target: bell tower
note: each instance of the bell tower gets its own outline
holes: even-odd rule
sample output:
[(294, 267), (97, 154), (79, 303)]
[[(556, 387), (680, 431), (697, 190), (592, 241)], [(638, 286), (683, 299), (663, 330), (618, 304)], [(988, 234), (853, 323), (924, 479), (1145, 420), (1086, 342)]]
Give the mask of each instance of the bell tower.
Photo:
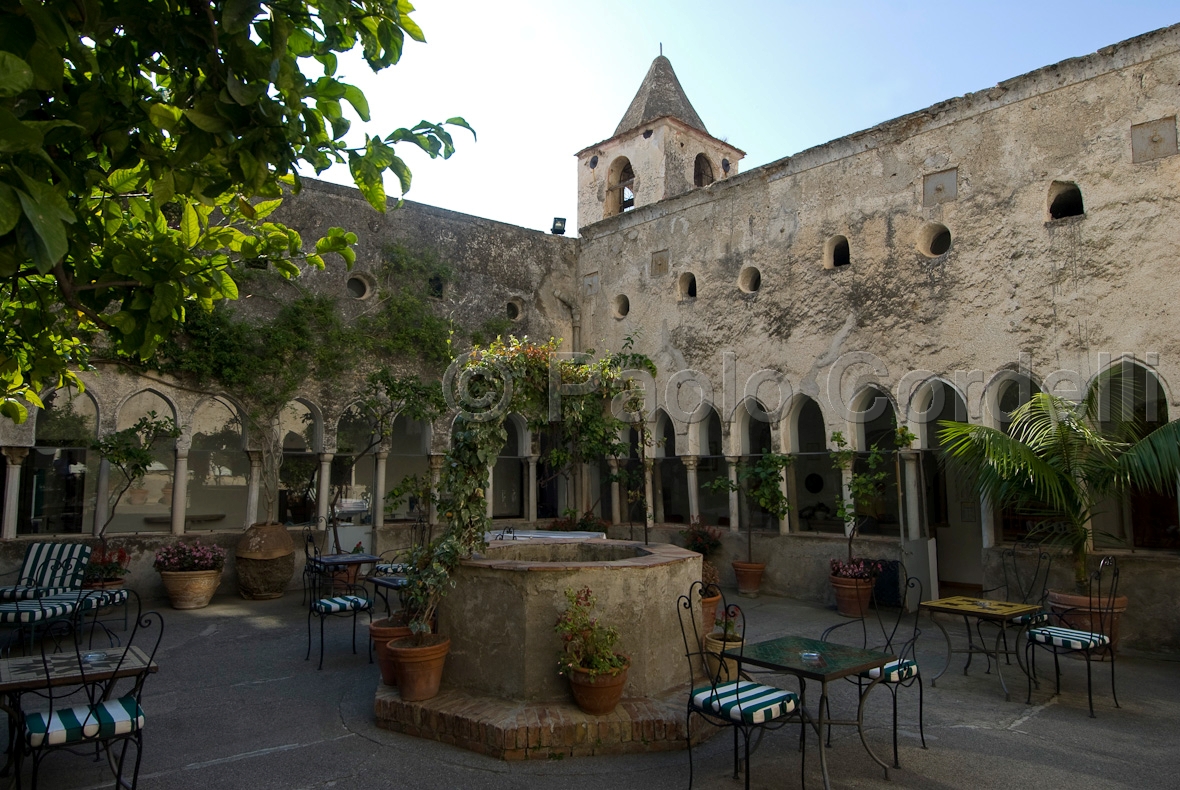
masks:
[(668, 59), (661, 54), (654, 61), (612, 137), (578, 152), (578, 226), (582, 227), (634, 209), (702, 187), (736, 174), (744, 152), (711, 136), (689, 101)]

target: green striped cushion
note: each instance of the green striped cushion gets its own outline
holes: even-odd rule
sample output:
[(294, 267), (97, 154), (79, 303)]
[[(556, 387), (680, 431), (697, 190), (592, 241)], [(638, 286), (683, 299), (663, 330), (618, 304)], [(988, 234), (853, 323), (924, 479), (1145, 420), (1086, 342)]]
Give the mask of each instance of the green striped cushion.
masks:
[(861, 677), (874, 679), (881, 675), (883, 669), (885, 673), (882, 683), (897, 683), (918, 676), (919, 672), (917, 662), (911, 659), (899, 659), (887, 664), (882, 668), (874, 668), (861, 673)]
[(58, 587), (53, 588), (17, 585), (13, 586), (0, 587), (0, 601), (8, 601), (31, 600), (46, 596), (69, 592), (70, 588)]
[(1041, 625), (1048, 622), (1049, 616), (1047, 612), (1039, 611), (1014, 617), (1010, 619), (1010, 623), (1018, 625)]
[(73, 594), (70, 601), (58, 601), (42, 599), (0, 603), (0, 624), (23, 624), (41, 622), (56, 617), (67, 615), (76, 609), (77, 601), (77, 595)]
[(62, 587), (75, 590), (80, 588), (92, 550), (90, 546), (80, 543), (33, 543), (28, 547), (18, 580), (18, 585), (42, 587)]
[(314, 611), (321, 613), (333, 613), (351, 611), (367, 611), (371, 606), (371, 602), (362, 597), (353, 595), (344, 595), (335, 597), (319, 599), (312, 604)]
[(1054, 626), (1047, 626), (1033, 629), (1028, 632), (1028, 639), (1036, 643), (1074, 650), (1092, 649), (1109, 644), (1111, 640), (1106, 635)]
[(749, 724), (761, 724), (791, 713), (798, 706), (798, 699), (795, 693), (747, 681), (735, 681), (693, 690), (691, 700), (697, 709)]
[(26, 742), (32, 747), (72, 743), (88, 739), (105, 738), (137, 731), (144, 726), (144, 714), (134, 697), (129, 696), (117, 700), (102, 702), (92, 706), (86, 705), (54, 711), (49, 716), (45, 711), (26, 715), (25, 728)]

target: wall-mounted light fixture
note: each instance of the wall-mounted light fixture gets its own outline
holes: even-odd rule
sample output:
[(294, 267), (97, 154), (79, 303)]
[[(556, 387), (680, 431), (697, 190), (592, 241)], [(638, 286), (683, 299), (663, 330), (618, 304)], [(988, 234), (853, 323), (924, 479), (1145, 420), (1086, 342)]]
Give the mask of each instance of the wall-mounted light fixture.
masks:
[(564, 235), (566, 228), (566, 218), (554, 217), (551, 233), (555, 235)]

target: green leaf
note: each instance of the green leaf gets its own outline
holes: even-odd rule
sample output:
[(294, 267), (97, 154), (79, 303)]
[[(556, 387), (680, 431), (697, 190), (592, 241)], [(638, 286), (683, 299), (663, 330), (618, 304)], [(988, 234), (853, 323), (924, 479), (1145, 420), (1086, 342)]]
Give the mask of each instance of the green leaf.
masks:
[(369, 105), (364, 94), (358, 87), (351, 85), (345, 85), (344, 88), (343, 98), (351, 104), (361, 120), (367, 122), (370, 120)]
[(386, 205), (386, 198), (381, 171), (366, 157), (350, 154), (349, 165), (355, 184), (372, 206), (378, 211), (384, 213)]
[(416, 41), (424, 43), (426, 40), (423, 32), (419, 26), (404, 13), (401, 13), (399, 21), (399, 26)]
[(197, 109), (188, 109), (183, 111), (186, 118), (197, 127), (205, 132), (216, 133), (227, 131), (230, 127), (227, 121), (218, 115), (213, 114)]
[(222, 26), (227, 33), (237, 33), (244, 32), (252, 21), (258, 16), (260, 4), (259, 0), (226, 0), (222, 13)]
[(22, 151), (36, 151), (42, 144), (42, 136), (35, 128), (23, 123), (13, 114), (5, 108), (0, 107), (0, 153), (14, 153)]
[(164, 104), (152, 104), (148, 112), (149, 118), (153, 124), (158, 128), (165, 131), (172, 132), (177, 129), (183, 116), (182, 111), (175, 107)]
[(253, 206), (256, 219), (263, 219), (269, 215), (282, 204), (282, 198), (272, 200), (259, 202)]
[(186, 203), (181, 220), (180, 227), (182, 241), (187, 249), (191, 249), (196, 245), (200, 237), (201, 228), (197, 212), (191, 203)]
[(15, 423), (20, 424), (26, 422), (28, 415), (28, 411), (25, 406), (15, 399), (6, 397), (0, 403), (0, 414), (10, 419)]
[(107, 178), (107, 183), (111, 190), (117, 193), (123, 193), (133, 191), (138, 187), (143, 172), (142, 168), (138, 166), (134, 168), (113, 171)]
[(12, 188), (0, 182), (0, 236), (9, 233), (19, 220), (21, 215), (21, 209), (18, 197)]
[(476, 132), (463, 117), (453, 117), (448, 119), (444, 123), (446, 124), (459, 126), (466, 129), (472, 133), (473, 139), (477, 139)]
[(47, 273), (65, 254), (68, 249), (68, 241), (63, 222), (73, 223), (76, 219), (64, 200), (53, 187), (33, 181), (21, 172), (21, 178), (29, 192), (16, 190), (23, 210), (36, 236), (35, 266), (42, 273)]
[(8, 52), (0, 51), (0, 96), (14, 96), (33, 87), (34, 75), (32, 68), (22, 59)]

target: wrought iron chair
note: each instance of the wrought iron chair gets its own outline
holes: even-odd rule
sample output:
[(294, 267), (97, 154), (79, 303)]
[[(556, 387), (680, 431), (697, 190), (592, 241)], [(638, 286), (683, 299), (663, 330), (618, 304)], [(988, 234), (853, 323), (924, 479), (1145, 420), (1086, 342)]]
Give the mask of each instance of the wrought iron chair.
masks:
[[(1020, 638), (1025, 629), (1045, 624), (1049, 619), (1047, 607), (1048, 586), (1053, 556), (1044, 550), (1037, 552), (1035, 565), (1021, 561), (1021, 555), (1017, 552), (1018, 547), (1012, 546), (1001, 551), (1001, 566), (1004, 578), (1004, 585), (982, 591), (983, 596), (1001, 590), (1006, 601), (1040, 605), (1040, 611), (1012, 617), (1008, 624), (1018, 626), (1021, 630), (1017, 632), (1015, 650), (1009, 650), (1006, 628), (1002, 633), (1005, 654), (1010, 656), (1014, 652), (1022, 669), (1027, 671), (1022, 661), (1022, 650)], [(979, 620), (976, 625), (981, 642), (984, 638), (980, 630), (986, 621)]]
[(302, 528), (303, 544), (305, 551), (305, 562), (302, 575), (302, 591), (301, 602), (306, 603), (309, 590), (312, 586), (312, 579), (317, 576), (321, 576), (328, 573), (327, 569), (319, 559), (321, 555), (319, 547), (318, 531), (309, 525)]
[[(138, 595), (132, 591), (123, 591), (134, 617), (125, 645), (96, 649), (82, 636), (86, 626), (85, 612), (93, 608), (103, 591), (80, 591), (73, 613), (50, 621), (44, 629), (40, 655), (29, 662), (29, 671), (39, 676), (36, 690), (20, 694), (17, 760), (18, 786), (25, 760), (32, 761), (32, 788), (37, 786), (41, 764), (47, 755), (60, 751), (91, 755), (104, 751), (119, 786), (136, 788), (142, 753), (145, 716), (141, 703), (144, 682), (152, 670), (154, 658), (163, 634), (163, 622), (159, 612), (142, 612)], [(129, 785), (123, 777), (131, 746), (135, 749)], [(84, 602), (95, 597), (93, 605)]]
[[(854, 680), (859, 687), (885, 673), (880, 682), (892, 695), (894, 768), (900, 768), (897, 735), (897, 693), (900, 688), (918, 687), (919, 729), (922, 748), (927, 748), (924, 737), (923, 688), (915, 653), (915, 645), (921, 633), (919, 626), (919, 610), (916, 604), (922, 600), (923, 587), (919, 578), (906, 576), (903, 566), (900, 577), (906, 579), (900, 607), (888, 607), (877, 599), (876, 586), (873, 591), (873, 608), (863, 616), (830, 627), (821, 634), (822, 641), (832, 641), (831, 636), (844, 628), (859, 626), (858, 647), (889, 653), (898, 658), (881, 668), (866, 671)], [(915, 593), (916, 597), (912, 613), (905, 608)], [(830, 746), (831, 726), (828, 730), (828, 745)]]
[(1059, 657), (1061, 653), (1082, 653), (1086, 659), (1087, 689), (1090, 717), (1095, 718), (1093, 702), (1091, 659), (1092, 655), (1109, 656), (1111, 667), (1111, 688), (1115, 708), (1119, 707), (1115, 685), (1115, 651), (1112, 644), (1114, 608), (1120, 574), (1116, 560), (1112, 555), (1101, 559), (1098, 569), (1089, 576), (1089, 605), (1085, 608), (1078, 607), (1052, 613), (1049, 624), (1032, 628), (1028, 631), (1025, 649), (1028, 680), (1028, 701), (1031, 705), (1032, 685), (1037, 684), (1035, 663), (1036, 647), (1053, 652), (1056, 683), (1056, 694), (1060, 694), (1061, 680)]
[(39, 542), (29, 544), (15, 584), (0, 587), (0, 601), (17, 601), (35, 599), (47, 595), (74, 592), (80, 589), (92, 551), (91, 546), (80, 543), (57, 543)]
[[(329, 572), (312, 573), (308, 578), (310, 583), (310, 599), (308, 609), (308, 645), (305, 660), (310, 658), (312, 639), (312, 618), (318, 619), (320, 626), (320, 657), (318, 669), (322, 670), (324, 651), (324, 621), (330, 617), (352, 617), (352, 651), (356, 655), (356, 625), (358, 615), (363, 612), (368, 614), (369, 622), (372, 622), (373, 602), (363, 585), (346, 583), (335, 577)], [(367, 639), (369, 662), (372, 663), (372, 641)]]
[(412, 547), (387, 550), (381, 553), (379, 561), (374, 564), (374, 570), (366, 580), (374, 586), (374, 595), (383, 601), (387, 616), (391, 615), (392, 611), (389, 600), (389, 595), (391, 591), (398, 593), (400, 599), (401, 592), (408, 586), (408, 579), (406, 575), (407, 566), (406, 561)]
[[(712, 630), (713, 623), (700, 624), (702, 594), (713, 595), (721, 593), (718, 587), (697, 581), (692, 584), (687, 594), (678, 597), (677, 607), (691, 682), (686, 717), (686, 735), (688, 747), (691, 789), (693, 775), (692, 752), (692, 721), (694, 713), (715, 726), (734, 728), (734, 779), (738, 777), (740, 765), (744, 765), (746, 789), (750, 787), (750, 739), (753, 732), (778, 728), (794, 721), (803, 724), (798, 694), (755, 682), (741, 676), (730, 680), (718, 653), (710, 655), (703, 646), (703, 637)], [(728, 605), (722, 597), (723, 623), (739, 633), (745, 634), (744, 614), (737, 605)], [(739, 761), (739, 733), (744, 742), (744, 760)], [(805, 740), (801, 737), (801, 752), (805, 747)], [(707, 657), (715, 658), (710, 667)]]

